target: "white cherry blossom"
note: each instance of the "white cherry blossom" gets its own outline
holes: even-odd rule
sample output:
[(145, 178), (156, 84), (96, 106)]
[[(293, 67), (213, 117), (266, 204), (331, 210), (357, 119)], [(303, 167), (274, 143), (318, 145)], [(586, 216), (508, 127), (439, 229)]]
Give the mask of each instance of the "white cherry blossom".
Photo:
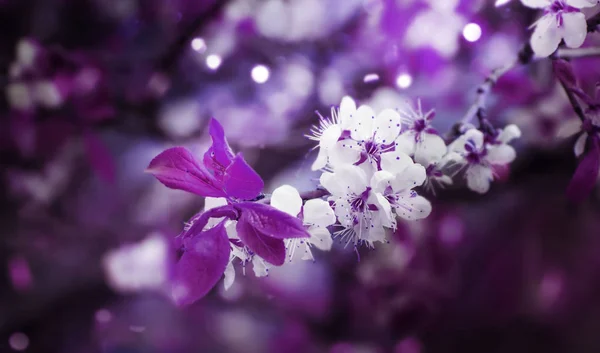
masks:
[(520, 137), (521, 133), (518, 127), (514, 125), (510, 125), (503, 129), (499, 129), (496, 137), (491, 141), (486, 141), (483, 133), (476, 129), (471, 129), (467, 131), (451, 144), (449, 148), (453, 153), (452, 155), (458, 163), (462, 163), (467, 181), (467, 186), (472, 190), (481, 194), (485, 193), (489, 190), (491, 181), (494, 181), (494, 166), (504, 166), (510, 164), (516, 157), (516, 153), (513, 147), (507, 144), (514, 139)]
[(541, 57), (545, 57), (551, 55), (558, 47), (563, 39), (567, 47), (574, 48), (580, 47), (583, 43), (587, 34), (587, 25), (585, 16), (581, 11), (582, 8), (586, 8), (594, 6), (598, 4), (598, 0), (520, 0), (524, 5), (531, 8), (540, 9), (544, 9), (544, 15), (534, 24), (535, 28), (530, 41), (533, 50), (535, 54)]
[(353, 99), (347, 96), (342, 99), (339, 109), (331, 108), (331, 117), (328, 118), (320, 116), (319, 126), (316, 126), (311, 129), (311, 135), (306, 135), (309, 139), (317, 141), (319, 150), (317, 158), (312, 166), (312, 170), (318, 170), (323, 168), (327, 165), (329, 158), (329, 152), (336, 144), (342, 135), (343, 131), (349, 130), (351, 118), (356, 112), (356, 105)]
[(400, 111), (402, 122), (406, 128), (397, 140), (397, 145), (400, 150), (414, 157), (415, 162), (428, 166), (431, 161), (439, 160), (447, 153), (447, 148), (444, 140), (440, 137), (435, 129), (430, 125), (435, 115), (434, 109), (424, 113), (423, 112), (420, 99), (418, 101), (416, 110), (409, 107), (407, 110)]
[(337, 221), (333, 210), (327, 201), (316, 199), (308, 200), (303, 206), (301, 197), (296, 189), (288, 185), (284, 185), (274, 190), (271, 200), (272, 206), (295, 217), (300, 216), (310, 235), (309, 239), (286, 239), (287, 256), (290, 262), (301, 256), (301, 260), (314, 260), (311, 249), (314, 246), (320, 250), (327, 251), (331, 250), (333, 241), (331, 235), (327, 227), (334, 224)]
[(386, 241), (384, 226), (393, 227), (391, 209), (379, 209), (376, 195), (371, 191), (370, 182), (364, 170), (359, 167), (351, 165), (341, 167), (332, 173), (328, 172), (323, 173), (320, 179), (321, 185), (331, 193), (330, 200), (334, 202), (334, 211), (339, 223), (344, 229), (336, 233), (347, 244), (351, 243), (355, 245), (365, 244), (371, 248), (375, 242), (382, 242)]
[(380, 209), (386, 210), (391, 208), (400, 217), (407, 220), (417, 220), (425, 218), (431, 213), (431, 203), (423, 197), (419, 195), (412, 189), (422, 185), (426, 179), (426, 170), (422, 165), (414, 163), (412, 159), (407, 155), (401, 152), (386, 154), (382, 159), (382, 170), (376, 172), (371, 180), (372, 191), (376, 194), (376, 198)]

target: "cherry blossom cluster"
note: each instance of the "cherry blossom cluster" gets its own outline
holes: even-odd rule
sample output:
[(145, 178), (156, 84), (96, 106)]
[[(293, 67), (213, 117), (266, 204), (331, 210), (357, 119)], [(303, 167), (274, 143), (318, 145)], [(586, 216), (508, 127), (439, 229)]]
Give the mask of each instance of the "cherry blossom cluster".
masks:
[[(417, 108), (404, 111), (386, 109), (377, 114), (366, 104), (358, 107), (350, 97), (344, 97), (339, 108), (332, 109), (331, 117), (322, 117), (309, 138), (318, 141), (318, 155), (312, 166), (312, 170), (323, 170), (318, 191), (303, 196), (291, 185), (277, 187), (269, 197), (263, 194), (264, 181), (246, 162), (241, 154), (234, 154), (226, 140), (224, 130), (217, 120), (211, 119), (209, 129), (213, 142), (200, 161), (184, 147), (169, 148), (153, 159), (147, 170), (167, 187), (187, 191), (206, 198), (204, 210), (193, 217), (172, 244), (175, 254), (172, 276), (165, 276), (165, 281), (170, 283), (170, 295), (179, 305), (189, 304), (203, 296), (225, 275), (225, 289), (232, 286), (238, 263), (245, 270), (247, 264), (251, 264), (256, 277), (267, 276), (270, 267), (301, 260), (314, 260), (313, 248), (325, 251), (331, 250), (335, 236), (347, 244), (373, 246), (378, 242), (387, 242), (387, 237), (396, 227), (398, 221), (415, 221), (428, 217), (432, 209), (431, 202), (416, 191), (452, 184), (452, 176), (464, 171), (469, 188), (481, 193), (485, 193), (494, 177), (494, 167), (508, 165), (515, 157), (515, 150), (506, 144), (521, 133), (515, 126), (495, 130), (488, 123), (482, 131), (471, 126), (449, 144), (431, 127), (434, 111), (423, 113), (420, 102)], [(116, 254), (107, 266), (121, 266), (130, 256)]]

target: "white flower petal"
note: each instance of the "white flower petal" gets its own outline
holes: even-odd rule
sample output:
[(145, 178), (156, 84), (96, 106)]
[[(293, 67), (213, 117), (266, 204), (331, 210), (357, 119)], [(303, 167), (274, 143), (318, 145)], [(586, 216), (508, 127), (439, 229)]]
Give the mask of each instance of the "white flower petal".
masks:
[(428, 200), (421, 196), (417, 196), (404, 198), (402, 203), (398, 205), (395, 211), (398, 216), (404, 219), (409, 220), (417, 220), (422, 219), (428, 217), (431, 212), (432, 208), (431, 204)]
[(322, 134), (318, 145), (322, 148), (328, 149), (334, 146), (337, 142), (342, 133), (341, 126), (337, 125), (332, 125), (325, 129)]
[(402, 133), (396, 140), (396, 150), (400, 151), (412, 156), (415, 152), (416, 146), (416, 134), (414, 130), (409, 130)]
[(362, 147), (354, 140), (346, 139), (337, 142), (334, 147), (333, 147), (328, 150), (329, 156), (329, 163), (335, 170), (345, 165), (351, 165), (355, 163), (360, 159)]
[(493, 180), (493, 174), (491, 169), (485, 166), (479, 165), (474, 165), (467, 169), (465, 175), (467, 179), (467, 184), (468, 188), (478, 193), (483, 194), (489, 190), (491, 181)]
[(271, 206), (290, 215), (294, 217), (298, 216), (302, 208), (302, 199), (298, 191), (293, 187), (289, 185), (282, 185), (273, 191), (271, 198)]
[(311, 236), (308, 240), (308, 242), (320, 250), (325, 251), (330, 251), (332, 247), (333, 241), (332, 237), (329, 231), (325, 228), (311, 227), (308, 231)]
[(328, 202), (321, 199), (311, 199), (306, 202), (303, 209), (303, 213), (304, 223), (314, 226), (324, 228), (329, 226), (335, 223), (336, 219), (335, 214)]
[(514, 139), (522, 137), (521, 136), (521, 132), (517, 125), (512, 124), (507, 126), (506, 126), (500, 133), (497, 138), (498, 141), (504, 144), (508, 143)]
[(363, 141), (369, 139), (373, 136), (373, 125), (375, 114), (373, 110), (369, 106), (363, 105), (358, 108), (352, 121), (351, 128), (351, 136), (354, 140), (359, 141)]
[(587, 24), (584, 13), (576, 12), (578, 13), (565, 13), (562, 15), (563, 23), (563, 35), (566, 46), (572, 48), (577, 48), (581, 46), (584, 42), (587, 34)]
[(373, 126), (373, 131), (375, 134), (375, 141), (382, 144), (387, 145), (392, 143), (397, 138), (400, 133), (401, 129), (401, 119), (399, 113), (392, 109), (385, 109), (378, 114), (375, 119)]
[(526, 6), (532, 8), (544, 8), (551, 5), (551, 0), (521, 0), (521, 3)]
[(496, 146), (491, 146), (489, 149), (485, 158), (489, 163), (496, 165), (505, 165), (511, 163), (516, 157), (516, 153), (513, 147), (506, 145), (500, 145)]
[(584, 132), (577, 140), (574, 146), (574, 152), (576, 157), (580, 157), (584, 152), (588, 134)]
[(583, 8), (592, 7), (598, 4), (598, 0), (566, 0), (566, 3), (569, 5), (579, 9)]
[(204, 201), (205, 201), (204, 206), (204, 211), (205, 211), (222, 206), (227, 205), (227, 199), (223, 198), (206, 197)]
[(533, 50), (535, 54), (541, 57), (546, 57), (552, 54), (557, 48), (562, 39), (562, 32), (558, 25), (556, 18), (553, 14), (548, 14), (541, 18), (537, 23), (534, 31), (532, 34), (530, 42)]
[(393, 215), (391, 206), (389, 202), (382, 194), (378, 193), (373, 193), (374, 196), (373, 203), (378, 207), (380, 216), (381, 216), (382, 225), (386, 227), (391, 228), (395, 227), (395, 220)]
[(395, 175), (404, 171), (406, 168), (414, 163), (408, 155), (403, 152), (399, 151), (394, 151), (381, 154), (381, 169)]
[(350, 193), (352, 194), (359, 195), (363, 193), (367, 188), (369, 186), (366, 174), (362, 169), (356, 166), (345, 166), (336, 171), (336, 176), (340, 179), (345, 191), (343, 192), (346, 194)]
[(334, 173), (324, 172), (320, 177), (320, 184), (333, 195), (345, 195), (345, 190), (344, 186), (339, 179)]
[(422, 133), (420, 136), (421, 138), (417, 144), (415, 152), (415, 161), (426, 166), (433, 162), (440, 160), (447, 152), (447, 148), (445, 142), (441, 137), (436, 134)]
[(312, 170), (315, 171), (324, 168), (327, 164), (328, 160), (328, 156), (327, 152), (328, 151), (323, 148), (319, 148), (319, 150), (318, 155), (316, 159), (313, 163), (311, 167)]
[(353, 219), (349, 202), (344, 198), (337, 198), (335, 202), (334, 208), (334, 212), (336, 216), (339, 223), (343, 226), (347, 228), (353, 226)]
[(393, 179), (394, 181), (394, 174), (388, 172), (384, 170), (375, 172), (371, 178), (370, 185), (373, 192), (378, 193), (383, 193), (390, 184)]
[(401, 174), (396, 175), (396, 177), (391, 183), (392, 188), (395, 192), (399, 192), (412, 189), (413, 188), (421, 185), (425, 182), (426, 178), (426, 173), (425, 169), (422, 165), (418, 164), (412, 164), (405, 169)]
[(268, 272), (270, 265), (266, 263), (263, 259), (256, 255), (252, 257), (253, 270), (256, 277), (264, 277), (268, 275)]
[(357, 109), (355, 101), (349, 96), (344, 96), (342, 99), (339, 110), (339, 122), (343, 130), (347, 130), (350, 129), (351, 124)]
[(233, 262), (230, 261), (225, 270), (224, 275), (224, 286), (225, 290), (227, 290), (231, 287), (234, 282), (235, 278), (235, 269), (233, 265)]

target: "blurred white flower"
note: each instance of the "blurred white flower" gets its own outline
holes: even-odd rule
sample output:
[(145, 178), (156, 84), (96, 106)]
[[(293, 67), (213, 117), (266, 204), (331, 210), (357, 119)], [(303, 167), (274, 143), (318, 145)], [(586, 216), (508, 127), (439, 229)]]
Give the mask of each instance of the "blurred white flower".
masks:
[(168, 280), (168, 258), (169, 246), (167, 240), (159, 234), (152, 234), (139, 243), (124, 246), (108, 252), (103, 259), (103, 265), (108, 283), (113, 289), (123, 292), (131, 292), (143, 290), (161, 290)]
[(594, 6), (598, 4), (598, 0), (520, 0), (524, 5), (531, 8), (540, 9), (544, 9), (544, 15), (534, 24), (535, 28), (530, 41), (533, 50), (536, 55), (543, 57), (551, 55), (558, 47), (563, 39), (567, 47), (574, 48), (580, 47), (583, 43), (587, 34), (587, 25), (585, 16), (580, 9)]

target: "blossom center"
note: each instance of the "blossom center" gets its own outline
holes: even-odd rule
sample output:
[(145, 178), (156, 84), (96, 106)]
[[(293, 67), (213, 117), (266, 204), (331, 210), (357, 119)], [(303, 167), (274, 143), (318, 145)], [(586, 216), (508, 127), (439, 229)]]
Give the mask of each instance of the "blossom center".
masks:
[(419, 133), (425, 130), (427, 126), (427, 124), (425, 120), (423, 119), (419, 119), (414, 122), (414, 126), (413, 128), (415, 132)]

